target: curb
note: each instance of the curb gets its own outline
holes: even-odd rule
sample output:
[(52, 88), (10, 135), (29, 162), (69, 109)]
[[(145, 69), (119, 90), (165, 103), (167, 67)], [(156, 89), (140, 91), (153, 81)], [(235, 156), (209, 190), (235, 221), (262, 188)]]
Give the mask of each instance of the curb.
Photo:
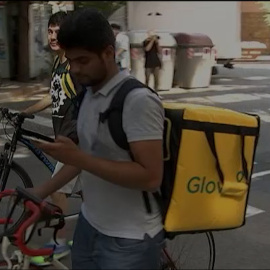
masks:
[(236, 59), (231, 62), (233, 63), (250, 63), (248, 64), (252, 63), (250, 64), (254, 63), (257, 64), (255, 63), (262, 64), (268, 64), (270, 63), (270, 59), (263, 60), (259, 59), (252, 59), (254, 60), (246, 59)]

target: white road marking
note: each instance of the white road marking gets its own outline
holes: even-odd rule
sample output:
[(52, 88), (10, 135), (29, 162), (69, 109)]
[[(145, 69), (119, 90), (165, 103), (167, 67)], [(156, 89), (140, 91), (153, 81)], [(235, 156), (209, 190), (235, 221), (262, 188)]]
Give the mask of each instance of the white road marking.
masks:
[(261, 121), (268, 123), (270, 123), (270, 115), (267, 111), (259, 110), (254, 110), (251, 112), (248, 113), (255, 114), (259, 115)]
[[(247, 207), (246, 214), (246, 218), (248, 218), (255, 215), (260, 214), (265, 212), (264, 210), (248, 205)], [(254, 173), (252, 176), (252, 182), (254, 182), (262, 179), (258, 178), (262, 176), (268, 175), (270, 174), (270, 170), (265, 170), (267, 171), (257, 172), (259, 173)], [(253, 162), (256, 164), (257, 164), (257, 162)]]
[(52, 120), (49, 118), (44, 117), (40, 116), (38, 116), (36, 115), (34, 119), (28, 119), (25, 121), (33, 123), (47, 127), (51, 128), (53, 127), (52, 124)]
[(186, 101), (184, 102), (193, 103), (200, 103), (198, 104), (203, 103), (207, 103), (212, 104), (212, 102), (211, 101), (206, 99), (207, 98), (201, 97), (191, 97), (189, 98), (184, 98), (179, 100), (179, 102)]
[(243, 77), (243, 79), (250, 80), (265, 80), (270, 79), (270, 77), (262, 76), (252, 76), (248, 77)]
[(0, 128), (0, 130), (6, 130), (13, 129), (15, 128), (9, 125), (2, 125), (1, 123)]
[(255, 181), (258, 181), (258, 179), (255, 178), (263, 177), (261, 176), (269, 175), (270, 174), (270, 170), (265, 170), (267, 171), (257, 172), (259, 173), (254, 173), (252, 176), (253, 182), (254, 180), (255, 179), (256, 179)]
[[(239, 94), (235, 93), (237, 94), (232, 94), (216, 95), (210, 96), (210, 95), (202, 97), (186, 97), (175, 99), (171, 99), (165, 98), (164, 101), (169, 102), (179, 102), (198, 103), (205, 104), (203, 103), (210, 104), (214, 104), (215, 102), (220, 103), (226, 104), (227, 103), (231, 103), (249, 101), (270, 98), (270, 94), (241, 94), (243, 93)], [(270, 121), (270, 116), (267, 111), (257, 110), (249, 113), (255, 113), (260, 115), (262, 121), (269, 123)], [(171, 93), (168, 94), (172, 94), (172, 91)], [(215, 90), (218, 91), (220, 90)]]
[[(162, 95), (167, 95), (195, 93), (208, 92), (218, 92), (222, 91), (223, 92), (233, 91), (238, 91), (243, 90), (250, 91), (254, 92), (254, 89), (258, 88), (258, 85), (232, 85), (234, 84), (227, 85), (223, 85), (213, 84), (206, 88), (187, 89), (181, 88), (176, 87), (171, 89), (167, 91), (160, 91), (159, 94)], [(269, 88), (269, 85), (260, 85), (260, 89), (267, 88)], [(216, 80), (225, 79), (223, 78), (216, 78)]]
[(261, 98), (270, 98), (270, 94), (264, 93), (260, 93), (262, 94), (255, 94), (253, 95), (257, 96)]
[(213, 102), (224, 103), (240, 102), (245, 101), (254, 100), (258, 100), (261, 98), (259, 97), (254, 95), (248, 94), (226, 94), (224, 95), (208, 96), (207, 99)]
[(225, 78), (218, 78), (219, 81), (233, 81), (233, 79)]
[(14, 155), (14, 159), (26, 158), (29, 157), (29, 154), (25, 154), (17, 153), (15, 154)]
[(262, 213), (266, 212), (265, 211), (261, 209), (259, 209), (255, 207), (248, 205), (247, 207), (246, 214), (246, 218), (248, 218), (255, 215)]

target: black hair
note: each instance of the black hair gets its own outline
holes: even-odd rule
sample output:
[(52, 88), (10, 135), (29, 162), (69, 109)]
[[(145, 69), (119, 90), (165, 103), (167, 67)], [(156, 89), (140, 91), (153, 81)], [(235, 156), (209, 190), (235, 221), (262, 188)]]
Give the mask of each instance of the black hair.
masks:
[(118, 30), (121, 31), (121, 26), (117, 24), (113, 23), (111, 25), (112, 29)]
[(59, 11), (59, 12), (52, 14), (49, 19), (48, 24), (48, 28), (51, 25), (55, 25), (60, 26), (64, 20), (67, 16), (67, 13), (63, 11)]
[(65, 50), (67, 49), (78, 48), (86, 49), (86, 50), (99, 53), (103, 51), (104, 49), (110, 45), (115, 48), (115, 37), (112, 29), (109, 23), (102, 13), (97, 10), (93, 8), (82, 8), (84, 9), (79, 9), (69, 14), (61, 26), (60, 30), (58, 34), (58, 41), (61, 47)]

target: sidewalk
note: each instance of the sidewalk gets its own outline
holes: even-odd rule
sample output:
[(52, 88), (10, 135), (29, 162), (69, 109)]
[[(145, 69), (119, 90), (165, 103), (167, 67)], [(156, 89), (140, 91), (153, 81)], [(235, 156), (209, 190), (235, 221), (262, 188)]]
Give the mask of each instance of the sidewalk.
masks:
[[(9, 102), (17, 102), (27, 100), (40, 99), (44, 94), (48, 93), (49, 89), (49, 79), (41, 81), (31, 81), (27, 83), (21, 83), (14, 81), (4, 81), (2, 85), (0, 85), (0, 103)], [(175, 95), (180, 94), (197, 93), (211, 91), (224, 91), (228, 90), (228, 86), (222, 82), (220, 83), (216, 82), (208, 87), (204, 88), (191, 89), (193, 90), (179, 88), (172, 88), (167, 91), (160, 91), (159, 94), (166, 97)], [(246, 64), (253, 64), (256, 66), (261, 64), (265, 64), (270, 62), (270, 56), (264, 56), (260, 57), (257, 57), (257, 61), (239, 61), (235, 60), (234, 62), (236, 65), (241, 65), (246, 66)], [(234, 70), (228, 70), (230, 76), (225, 76), (228, 81), (229, 78), (231, 82), (229, 83), (231, 88), (234, 87), (231, 85), (235, 83), (234, 88), (239, 88), (239, 84), (233, 81), (238, 79)], [(212, 79), (217, 79), (219, 75), (217, 75)], [(246, 77), (243, 75), (239, 76), (239, 78)], [(253, 76), (251, 75), (245, 75), (248, 76)]]
[(22, 83), (14, 81), (4, 81), (0, 87), (0, 101), (1, 103), (11, 101), (19, 101), (29, 99), (37, 95), (42, 95), (48, 92), (49, 88), (48, 83), (48, 81), (31, 81), (27, 83)]

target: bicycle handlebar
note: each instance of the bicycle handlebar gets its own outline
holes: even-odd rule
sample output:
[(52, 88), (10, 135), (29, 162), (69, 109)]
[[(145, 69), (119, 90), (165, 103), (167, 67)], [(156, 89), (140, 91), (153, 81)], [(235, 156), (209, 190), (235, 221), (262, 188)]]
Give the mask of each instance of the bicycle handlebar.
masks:
[[(15, 231), (16, 232), (12, 235), (15, 239), (14, 244), (20, 249), (23, 254), (30, 256), (50, 256), (54, 252), (53, 248), (32, 249), (26, 246), (24, 238), (25, 233), (29, 227), (41, 219), (43, 213), (48, 221), (56, 217), (62, 217), (62, 213), (61, 209), (56, 206), (51, 205), (47, 202), (36, 197), (32, 194), (23, 189), (18, 187), (16, 190), (5, 190), (0, 193), (0, 200), (4, 197), (11, 196), (18, 196), (23, 199), (25, 208), (29, 211), (29, 215), (27, 217), (19, 226)], [(0, 224), (12, 223), (12, 219), (8, 220), (5, 218), (0, 219)]]
[(2, 116), (11, 121), (15, 124), (23, 123), (25, 119), (34, 119), (35, 117), (34, 115), (25, 113), (24, 112), (18, 113), (14, 113), (10, 112), (8, 108), (0, 108), (0, 110), (2, 114)]

